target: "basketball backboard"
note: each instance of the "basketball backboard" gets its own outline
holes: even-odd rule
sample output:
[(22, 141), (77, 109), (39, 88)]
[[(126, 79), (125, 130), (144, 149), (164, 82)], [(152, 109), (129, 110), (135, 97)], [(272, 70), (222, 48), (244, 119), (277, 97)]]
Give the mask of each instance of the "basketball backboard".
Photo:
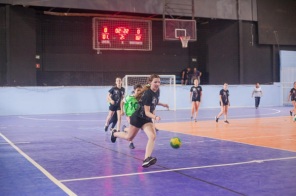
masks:
[(164, 19), (163, 24), (164, 40), (180, 40), (180, 37), (189, 36), (190, 36), (190, 40), (188, 41), (195, 41), (197, 40), (196, 31), (196, 21), (194, 20), (190, 20), (172, 19)]

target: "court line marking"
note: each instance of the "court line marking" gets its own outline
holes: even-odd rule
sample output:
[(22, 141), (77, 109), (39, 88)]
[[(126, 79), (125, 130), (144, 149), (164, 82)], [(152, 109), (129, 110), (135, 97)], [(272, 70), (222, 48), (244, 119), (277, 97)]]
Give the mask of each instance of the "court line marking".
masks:
[(74, 122), (72, 121), (77, 122), (75, 121), (80, 122), (91, 122), (106, 121), (104, 120), (80, 120), (81, 119), (73, 120), (61, 119), (57, 119), (37, 118), (30, 117), (18, 116), (18, 118), (29, 120), (44, 121), (55, 121), (70, 122)]
[[(30, 144), (32, 142), (15, 142), (12, 144)], [(0, 145), (8, 145), (10, 143), (7, 143), (1, 142)]]
[[(43, 121), (50, 121), (67, 122), (105, 122), (105, 120), (95, 119), (96, 120), (91, 120), (73, 119), (62, 119), (38, 118), (32, 117), (18, 116), (18, 118), (30, 120)], [(282, 112), (281, 111), (281, 110), (269, 108), (261, 108), (263, 109), (270, 110), (274, 110), (275, 112), (268, 113), (262, 114), (259, 115), (261, 116), (274, 115)], [(167, 119), (163, 118), (165, 119), (162, 119), (163, 123), (168, 122), (175, 122), (181, 120), (191, 120), (188, 118), (183, 118)], [(230, 113), (229, 117), (236, 117), (234, 118), (231, 119), (239, 119), (239, 118), (244, 117), (256, 118), (257, 117), (252, 114), (253, 115), (238, 115), (232, 116)], [(211, 117), (198, 117), (198, 120), (207, 119), (211, 119)], [(214, 120), (214, 117), (213, 118)]]
[[(243, 117), (254, 118), (258, 118), (258, 117), (257, 117), (253, 114), (247, 115), (249, 114), (245, 115), (239, 115), (232, 114), (228, 115), (229, 118), (237, 120), (241, 120), (239, 119)], [(174, 119), (163, 119), (161, 120), (166, 122), (159, 122), (162, 123), (171, 122), (175, 122), (179, 120), (188, 120), (185, 122), (191, 122), (189, 121), (194, 122), (189, 119), (191, 118), (178, 118)], [(275, 110), (275, 112), (262, 114), (259, 114), (259, 117), (260, 119), (260, 116), (264, 116), (273, 115), (280, 113), (281, 113), (281, 110), (268, 108), (264, 108), (270, 110)], [(197, 122), (199, 122), (199, 120), (207, 120), (214, 119), (215, 116), (211, 117), (197, 117)], [(274, 117), (275, 116), (271, 116), (270, 118)], [(218, 112), (217, 113), (218, 115)]]
[(48, 178), (55, 184), (59, 187), (66, 193), (69, 195), (74, 196), (76, 196), (77, 195), (73, 192), (67, 187), (58, 180), (46, 170), (40, 165), (36, 162), (19, 148), (16, 146), (6, 137), (1, 133), (0, 132), (0, 136), (8, 143), (20, 154), (24, 157), (33, 165), (39, 170)]
[(189, 170), (198, 169), (211, 168), (220, 167), (231, 166), (248, 164), (259, 163), (275, 161), (288, 160), (292, 159), (296, 159), (296, 155), (295, 157), (274, 158), (272, 159), (254, 160), (250, 161), (233, 163), (223, 164), (219, 164), (204, 166), (191, 167), (183, 168), (170, 169), (154, 171), (145, 172), (141, 172), (125, 174), (111, 175), (105, 176), (101, 176), (84, 178), (80, 178), (70, 179), (60, 180), (60, 182), (64, 182), (83, 181), (88, 180), (105, 179), (109, 178), (122, 177), (140, 175), (144, 175), (148, 174), (161, 173), (179, 171)]

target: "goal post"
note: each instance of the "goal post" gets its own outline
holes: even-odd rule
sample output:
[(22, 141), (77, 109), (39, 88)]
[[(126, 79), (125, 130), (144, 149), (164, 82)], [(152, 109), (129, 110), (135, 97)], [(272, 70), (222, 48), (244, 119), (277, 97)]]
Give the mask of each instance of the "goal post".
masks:
[[(176, 76), (174, 75), (159, 75), (160, 77), (161, 82), (160, 91), (160, 96), (159, 100), (161, 103), (165, 103), (169, 105), (170, 110), (176, 110)], [(145, 85), (147, 84), (147, 80), (150, 75), (125, 75), (122, 81), (123, 82), (123, 86), (125, 89), (125, 94), (127, 95), (131, 94), (133, 90), (133, 86), (137, 84)], [(161, 106), (156, 108), (158, 109), (156, 110), (165, 110), (167, 109)]]

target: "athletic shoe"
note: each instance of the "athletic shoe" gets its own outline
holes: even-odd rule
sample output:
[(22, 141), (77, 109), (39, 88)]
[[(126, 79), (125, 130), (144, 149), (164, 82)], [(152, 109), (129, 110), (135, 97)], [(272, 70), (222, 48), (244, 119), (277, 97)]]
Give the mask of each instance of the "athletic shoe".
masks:
[(130, 150), (131, 149), (134, 149), (135, 147), (132, 141), (129, 145)]
[(142, 167), (147, 168), (152, 165), (156, 163), (157, 161), (158, 160), (154, 157), (150, 157), (146, 158), (143, 162)]
[(111, 142), (114, 143), (115, 143), (117, 138), (114, 136), (114, 133), (117, 132), (116, 129), (113, 129), (112, 133), (111, 134)]
[(106, 133), (108, 129), (108, 126), (105, 126), (104, 129)]
[(127, 132), (125, 130), (126, 126), (127, 125), (123, 125), (121, 131), (123, 132)]
[(193, 120), (196, 122), (197, 122), (197, 119)]
[(226, 120), (225, 119), (224, 123), (228, 124), (230, 123)]
[(191, 115), (191, 120), (193, 120), (193, 117)]
[(219, 117), (218, 119), (215, 115), (215, 120), (218, 124)]
[(293, 114), (292, 110), (291, 112), (290, 110), (290, 116), (294, 115)]

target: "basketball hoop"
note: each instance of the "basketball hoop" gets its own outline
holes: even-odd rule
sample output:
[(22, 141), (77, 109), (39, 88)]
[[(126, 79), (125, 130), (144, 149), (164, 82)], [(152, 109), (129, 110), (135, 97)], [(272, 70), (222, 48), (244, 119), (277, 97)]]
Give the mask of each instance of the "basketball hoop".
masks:
[(188, 46), (188, 41), (190, 40), (190, 36), (181, 36), (179, 37), (180, 39), (182, 44), (182, 48), (187, 48)]

